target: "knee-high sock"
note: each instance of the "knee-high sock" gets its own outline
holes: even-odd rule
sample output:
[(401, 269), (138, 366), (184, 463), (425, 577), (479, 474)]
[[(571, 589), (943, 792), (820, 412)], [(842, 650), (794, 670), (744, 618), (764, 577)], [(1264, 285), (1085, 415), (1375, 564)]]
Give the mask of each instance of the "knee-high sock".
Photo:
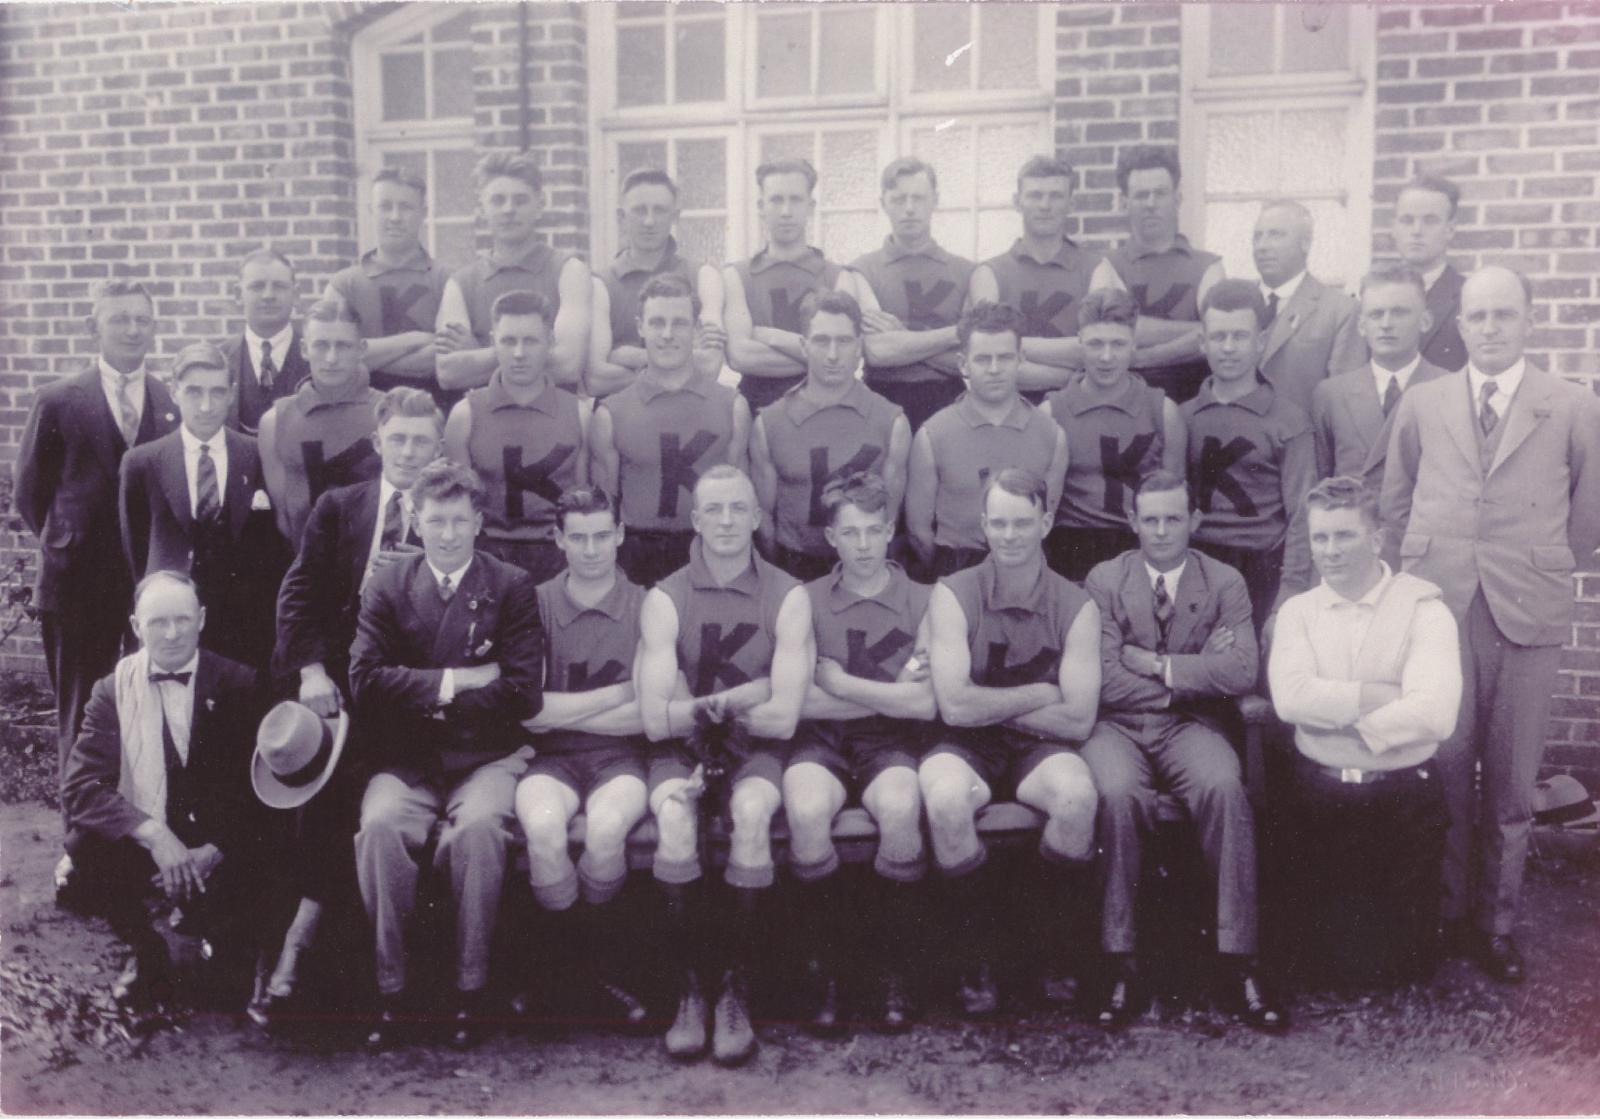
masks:
[(705, 913), (706, 897), (704, 879), (681, 883), (668, 883), (656, 879), (664, 903), (666, 942), (673, 966), (686, 971), (702, 974), (706, 971), (710, 946), (706, 942), (707, 922)]
[(763, 925), (766, 898), (772, 893), (769, 888), (752, 888), (724, 885), (724, 920), (720, 922), (725, 935), (718, 954), (717, 965), (721, 968), (750, 970), (757, 964), (768, 939)]
[(982, 861), (961, 873), (945, 876), (942, 881), (947, 927), (955, 932), (963, 964), (989, 960), (991, 956), (991, 932), (994, 926), (994, 896), (992, 872)]
[(838, 958), (837, 934), (839, 930), (836, 912), (841, 891), (837, 872), (810, 879), (797, 877), (794, 886), (795, 915), (799, 920), (804, 941), (803, 947), (808, 959), (814, 962), (826, 972), (835, 966)]

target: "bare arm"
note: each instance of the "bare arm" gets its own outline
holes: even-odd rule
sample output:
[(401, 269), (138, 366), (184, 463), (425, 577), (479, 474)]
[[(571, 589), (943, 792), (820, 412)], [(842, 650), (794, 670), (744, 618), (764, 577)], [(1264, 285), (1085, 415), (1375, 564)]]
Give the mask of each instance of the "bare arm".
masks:
[(619, 708), (630, 707), (637, 713), (634, 684), (630, 679), (612, 685), (579, 692), (544, 692), (544, 707), (536, 717), (524, 721), (523, 725), (531, 731), (540, 732), (564, 729), (575, 729), (596, 717)]
[[(867, 715), (878, 714), (901, 719), (928, 721), (937, 718), (938, 712), (925, 652), (929, 639), (929, 621), (926, 614), (919, 625), (913, 658), (893, 682), (876, 681), (849, 674), (836, 662), (823, 658), (819, 659), (813, 689)], [(829, 717), (810, 714), (811, 700), (808, 695), (807, 717)], [(851, 718), (856, 716), (842, 715), (834, 718)]]
[(776, 503), (778, 484), (777, 470), (771, 459), (766, 439), (764, 419), (759, 415), (755, 420), (751, 430), (750, 445), (750, 473), (761, 512), (758, 534), (764, 545), (770, 546), (775, 539)]
[(445, 427), (443, 438), (443, 448), (445, 456), (459, 465), (471, 465), (469, 446), (472, 427), (471, 404), (463, 398), (451, 408)]
[(809, 600), (803, 587), (795, 586), (789, 591), (780, 607), (775, 627), (773, 656), (769, 675), (770, 695), (767, 700), (747, 709), (738, 720), (753, 734), (766, 738), (786, 740), (793, 736), (805, 696), (813, 674), (815, 651)]
[(723, 325), (727, 335), (727, 363), (742, 375), (761, 377), (779, 377), (805, 373), (805, 365), (765, 342), (758, 340), (743, 284), (736, 269), (730, 266), (723, 269), (724, 302)]
[(635, 667), (635, 686), (644, 732), (651, 741), (662, 741), (687, 734), (693, 725), (693, 700), (675, 698), (678, 667), (675, 646), (679, 624), (676, 608), (669, 597), (660, 589), (653, 589), (645, 596), (640, 619), (641, 632), (639, 652)]
[(1165, 398), (1162, 403), (1163, 447), (1161, 459), (1163, 469), (1176, 473), (1180, 476), (1186, 475), (1188, 430), (1177, 405), (1169, 398)]
[[(930, 623), (929, 662), (934, 692), (939, 710), (945, 722), (952, 726), (966, 727), (995, 725), (1050, 704), (1062, 702), (1062, 693), (1056, 684), (1039, 683), (997, 688), (980, 686), (972, 682), (967, 620), (958, 601), (948, 587), (941, 583), (936, 585), (931, 594), (928, 611)], [(1098, 687), (1098, 667), (1094, 669), (1096, 691)], [(1098, 623), (1096, 619), (1095, 638), (1098, 642)]]
[(912, 547), (923, 561), (927, 561), (932, 557), (934, 549), (935, 499), (938, 483), (937, 468), (929, 435), (924, 427), (912, 438), (905, 495), (905, 520)]
[(892, 426), (889, 445), (885, 456), (882, 476), (889, 493), (891, 521), (898, 518), (907, 485), (908, 465), (911, 450), (912, 438), (909, 423), (905, 416), (897, 416)]
[(1007, 721), (1008, 726), (1049, 739), (1061, 741), (1081, 741), (1087, 738), (1094, 726), (1098, 709), (1100, 681), (1100, 637), (1101, 625), (1098, 608), (1092, 601), (1085, 604), (1070, 628), (1058, 673), (1059, 701), (1021, 714)]
[(1053, 425), (1055, 439), (1052, 457), (1046, 474), (1047, 492), (1047, 525), (1051, 522), (1059, 505), (1064, 485), (1064, 480), (1068, 465), (1068, 446), (1065, 431), (1058, 425)]
[(609, 410), (602, 405), (596, 407), (587, 429), (588, 455), (588, 478), (590, 484), (601, 487), (613, 494), (618, 494), (619, 456), (614, 441), (614, 429)]
[(748, 472), (751, 414), (748, 402), (742, 394), (734, 396), (733, 407), (732, 432), (728, 449), (729, 463)]
[(589, 343), (592, 300), (591, 275), (587, 265), (580, 259), (572, 257), (563, 264), (558, 280), (559, 307), (554, 320), (550, 353), (551, 379), (564, 388), (575, 391), (582, 383)]
[[(696, 285), (702, 306), (695, 344), (695, 358), (697, 369), (702, 375), (716, 379), (727, 360), (728, 338), (723, 324), (724, 304), (724, 288), (720, 269), (704, 264), (697, 270)], [(644, 351), (639, 348), (638, 353), (643, 361)]]
[(610, 294), (601, 278), (595, 277), (592, 282), (592, 315), (589, 356), (584, 384), (586, 391), (597, 399), (630, 385), (644, 364), (644, 351), (638, 347), (626, 346), (614, 348), (610, 317)]
[(498, 363), (492, 347), (479, 347), (472, 330), (470, 316), (463, 293), (453, 277), (445, 285), (436, 321), (437, 380), (441, 388), (457, 391), (480, 387), (487, 384)]
[(276, 427), (276, 412), (274, 408), (262, 415), (258, 429), (257, 440), (263, 479), (273, 509), (274, 519), (280, 532), (284, 538), (293, 542), (292, 522), (289, 515), (288, 482), (287, 472), (277, 452)]

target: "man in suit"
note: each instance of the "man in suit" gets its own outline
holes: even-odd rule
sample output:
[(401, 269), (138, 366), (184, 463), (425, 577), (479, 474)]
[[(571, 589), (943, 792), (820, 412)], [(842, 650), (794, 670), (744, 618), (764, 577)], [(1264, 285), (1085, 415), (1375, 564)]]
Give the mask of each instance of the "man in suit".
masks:
[(499, 908), (508, 856), (517, 834), (513, 795), (532, 755), (522, 723), (538, 714), (542, 706), (543, 644), (535, 584), (525, 571), (474, 550), (482, 526), (484, 487), (470, 469), (443, 461), (426, 467), (411, 490), (424, 551), (379, 569), (364, 592), (350, 668), (355, 717), (364, 724), (375, 770), (364, 791), (355, 846), (359, 886), (374, 931), (380, 1010), (366, 1043), (381, 1050), (396, 1041), (409, 976), (405, 930), (416, 904), (420, 872), (418, 858), (436, 831), (433, 865), (449, 876), (455, 919), (455, 992), (448, 1041), (459, 1049), (475, 1044), (489, 976), (489, 948)]
[(1420, 349), (1425, 359), (1435, 366), (1453, 372), (1466, 364), (1467, 354), (1457, 319), (1464, 276), (1448, 262), (1447, 252), (1454, 234), (1460, 194), (1457, 184), (1437, 176), (1420, 176), (1402, 187), (1395, 203), (1391, 234), (1400, 260), (1420, 274), (1426, 293), (1426, 307), (1432, 323), (1423, 332)]
[(1259, 370), (1291, 403), (1309, 412), (1314, 387), (1326, 377), (1364, 365), (1367, 353), (1357, 330), (1356, 303), (1350, 296), (1321, 282), (1306, 270), (1314, 226), (1310, 212), (1297, 201), (1279, 200), (1264, 204), (1253, 231), (1253, 254), (1266, 307), (1266, 328)]
[(245, 319), (244, 334), (223, 340), (218, 346), (226, 357), (237, 390), (227, 425), (252, 436), (257, 433), (262, 418), (276, 401), (292, 394), (309, 372), (302, 349), (301, 332), (292, 322), (298, 294), (295, 269), (287, 257), (266, 247), (248, 254), (242, 262), (236, 291)]
[[(1475, 953), (1489, 975), (1511, 983), (1523, 979), (1523, 962), (1512, 937), (1531, 827), (1533, 785), (1538, 773), (1561, 646), (1570, 638), (1574, 609), (1573, 571), (1600, 545), (1600, 398), (1529, 364), (1522, 354), (1532, 328), (1532, 287), (1525, 278), (1503, 267), (1486, 267), (1463, 285), (1460, 323), (1469, 358), (1465, 372), (1419, 386), (1402, 398), (1391, 440), (1382, 501), (1384, 520), (1404, 526), (1400, 552), (1405, 570), (1439, 585), (1462, 633), (1464, 700), (1455, 731), (1442, 745), (1437, 759), (1450, 815), (1445, 854), (1443, 915), (1459, 943), (1468, 919), (1476, 926)], [(1474, 795), (1474, 773), (1482, 765), (1480, 789)]]
[(252, 922), (252, 886), (258, 861), (253, 845), (258, 832), (249, 781), (249, 757), (261, 704), (254, 671), (198, 647), (207, 616), (187, 575), (159, 570), (140, 581), (132, 623), (143, 648), (118, 662), (113, 673), (96, 682), (68, 762), (62, 797), (69, 825), (68, 841), (86, 897), (134, 952), (112, 992), (135, 1006), (170, 995), (170, 962), (165, 941), (152, 925), (145, 905), (154, 885), (184, 915), (181, 924), (207, 938), (215, 961), (248, 962)]
[[(1312, 434), (1319, 478), (1348, 475), (1363, 478), (1374, 493), (1380, 493), (1394, 412), (1405, 390), (1444, 375), (1444, 371), (1426, 361), (1419, 352), (1420, 343), (1431, 322), (1420, 275), (1403, 265), (1375, 268), (1361, 282), (1358, 327), (1373, 356), (1370, 364), (1329, 378), (1317, 384), (1311, 402)], [(1399, 530), (1392, 525), (1384, 534), (1382, 558), (1396, 571), (1399, 566)]]
[(1083, 586), (1101, 610), (1101, 717), (1082, 749), (1099, 794), (1098, 825), (1105, 881), (1101, 945), (1113, 964), (1097, 1010), (1100, 1024), (1114, 1028), (1126, 1024), (1139, 1009), (1141, 997), (1133, 952), (1143, 833), (1152, 826), (1158, 784), (1179, 796), (1195, 822), (1204, 855), (1216, 886), (1217, 951), (1231, 964), (1228, 999), (1249, 1025), (1262, 1030), (1282, 1030), (1288, 1022), (1256, 974), (1257, 919), (1255, 829), (1236, 751), (1223, 734), (1229, 698), (1251, 691), (1258, 672), (1258, 651), (1248, 590), (1242, 576), (1231, 567), (1189, 548), (1189, 537), (1201, 518), (1183, 475), (1161, 470), (1146, 476), (1134, 491), (1128, 516), (1140, 547), (1094, 567)]
[(266, 500), (255, 439), (223, 427), (236, 392), (224, 356), (208, 342), (187, 346), (175, 358), (171, 381), (182, 421), (180, 429), (154, 442), (130, 450), (122, 461), (118, 505), (124, 555), (134, 580), (158, 570), (182, 571), (193, 577), (202, 602), (214, 617), (229, 619), (227, 625), (213, 626), (202, 642), (214, 652), (262, 671), (272, 650), (274, 588), (259, 561), (275, 543), (276, 530)]

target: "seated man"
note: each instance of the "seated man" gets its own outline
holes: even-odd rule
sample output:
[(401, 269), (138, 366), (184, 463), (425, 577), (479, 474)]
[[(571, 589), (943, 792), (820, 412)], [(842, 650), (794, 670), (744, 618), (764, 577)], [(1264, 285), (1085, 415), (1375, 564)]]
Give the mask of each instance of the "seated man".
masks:
[(1009, 467), (991, 475), (981, 500), (981, 526), (990, 551), (983, 563), (942, 579), (933, 589), (929, 605), (929, 665), (938, 708), (949, 730), (922, 762), (919, 774), (935, 857), (948, 887), (949, 910), (961, 921), (959, 948), (967, 960), (959, 994), (968, 1015), (991, 1013), (999, 1003), (988, 956), (994, 912), (1005, 904), (982, 869), (988, 853), (976, 830), (977, 811), (993, 799), (1015, 799), (1048, 815), (1039, 847), (1047, 866), (1048, 889), (1061, 914), (1077, 898), (1079, 881), (1093, 853), (1096, 796), (1089, 769), (1076, 749), (1093, 729), (1100, 688), (1100, 611), (1082, 590), (1046, 567), (1042, 547), (1051, 509), (1042, 477)]
[(365, 789), (355, 843), (358, 881), (375, 937), (380, 1012), (367, 1041), (368, 1048), (383, 1049), (395, 1040), (408, 981), (405, 928), (417, 901), (420, 853), (437, 830), (434, 866), (448, 874), (454, 904), (456, 993), (448, 1041), (459, 1049), (473, 1045), (488, 975), (489, 951), (515, 826), (514, 792), (532, 754), (521, 722), (538, 714), (541, 705), (542, 643), (535, 584), (525, 572), (474, 549), (482, 524), (483, 486), (469, 468), (437, 462), (424, 469), (411, 491), (423, 550), (380, 568), (365, 589), (349, 668), (355, 718), (363, 727), (375, 771)]
[(91, 905), (110, 920), (113, 931), (133, 948), (133, 955), (112, 992), (136, 1008), (170, 996), (170, 962), (165, 941), (151, 924), (145, 901), (156, 887), (212, 945), (214, 959), (247, 963), (251, 958), (252, 905), (258, 816), (252, 809), (248, 762), (261, 703), (254, 671), (198, 647), (206, 617), (192, 581), (184, 574), (157, 570), (141, 580), (135, 593), (132, 624), (142, 646), (93, 687), (80, 733), (68, 757), (62, 792), (68, 827), (67, 847)]
[(797, 882), (820, 996), (810, 1026), (820, 1034), (838, 1029), (837, 964), (829, 950), (847, 930), (834, 887), (840, 862), (832, 841), (832, 822), (853, 789), (878, 826), (881, 839), (874, 867), (884, 881), (871, 920), (884, 982), (879, 1024), (896, 1031), (910, 1027), (910, 1012), (903, 976), (906, 940), (913, 932), (912, 892), (926, 873), (916, 768), (936, 708), (926, 666), (928, 587), (913, 581), (886, 555), (894, 530), (894, 503), (888, 483), (877, 474), (861, 472), (830, 483), (820, 499), (830, 520), (823, 532), (840, 560), (833, 572), (806, 585), (818, 659), (784, 782), (783, 797), (790, 830), (790, 863)]
[(1457, 626), (1436, 585), (1407, 573), (1395, 573), (1383, 562), (1376, 496), (1355, 477), (1339, 476), (1321, 481), (1307, 496), (1311, 554), (1322, 584), (1283, 603), (1267, 665), (1272, 698), (1279, 717), (1295, 725), (1296, 755), (1290, 817), (1297, 823), (1297, 892), (1290, 910), (1301, 919), (1294, 938), (1304, 958), (1325, 961), (1334, 979), (1383, 982), (1427, 978), (1435, 961), (1447, 811), (1433, 758), (1440, 745), (1455, 729), (1463, 686)]
[(1201, 847), (1216, 887), (1217, 950), (1229, 961), (1227, 1000), (1250, 1025), (1265, 1030), (1283, 1029), (1287, 1020), (1263, 988), (1253, 965), (1257, 936), (1255, 828), (1236, 752), (1222, 734), (1227, 698), (1250, 692), (1258, 673), (1258, 655), (1248, 592), (1239, 572), (1189, 547), (1189, 537), (1201, 518), (1182, 474), (1158, 470), (1142, 480), (1134, 492), (1129, 517), (1140, 547), (1093, 567), (1084, 586), (1101, 611), (1101, 718), (1082, 750), (1099, 792), (1099, 828), (1105, 880), (1101, 944), (1113, 964), (1097, 1013), (1100, 1024), (1117, 1028), (1131, 1019), (1141, 1003), (1134, 961), (1137, 888), (1141, 871), (1141, 834), (1153, 825), (1158, 782), (1176, 794), (1197, 824)]
[[(567, 559), (567, 570), (537, 587), (546, 647), (546, 684), (542, 711), (524, 726), (538, 735), (536, 755), (516, 789), (516, 812), (526, 838), (532, 894), (542, 908), (559, 916), (549, 927), (560, 932), (558, 952), (573, 946), (556, 965), (588, 968), (595, 989), (610, 1001), (605, 1010), (638, 1025), (645, 1017), (645, 1007), (620, 984), (619, 922), (613, 905), (627, 879), (627, 836), (647, 811), (645, 741), (632, 676), (638, 643), (640, 610), (645, 591), (621, 574), (615, 561), (623, 532), (614, 498), (602, 489), (581, 487), (563, 492), (557, 504), (555, 542)], [(568, 826), (581, 807), (586, 819), (584, 852), (575, 868), (569, 854)]]
[[(644, 597), (636, 684), (646, 735), (660, 743), (650, 771), (650, 805), (659, 827), (654, 873), (667, 903), (666, 949), (684, 968), (680, 1003), (664, 1044), (673, 1057), (690, 1061), (707, 1049), (707, 1015), (700, 977), (709, 967), (722, 974), (711, 1049), (718, 1063), (738, 1064), (753, 1054), (757, 1042), (746, 1011), (747, 975), (761, 942), (757, 909), (775, 881), (769, 826), (781, 803), (781, 779), (814, 662), (808, 599), (795, 580), (754, 553), (753, 540), (760, 514), (753, 485), (737, 467), (718, 464), (695, 483), (691, 519), (695, 533), (688, 566), (668, 576)], [(702, 899), (698, 797), (720, 769), (726, 773), (726, 809), (733, 823), (721, 911), (711, 920)], [(707, 751), (725, 736), (725, 747), (700, 758), (691, 753), (680, 740), (689, 737)], [(687, 696), (678, 685), (680, 673), (687, 682)]]

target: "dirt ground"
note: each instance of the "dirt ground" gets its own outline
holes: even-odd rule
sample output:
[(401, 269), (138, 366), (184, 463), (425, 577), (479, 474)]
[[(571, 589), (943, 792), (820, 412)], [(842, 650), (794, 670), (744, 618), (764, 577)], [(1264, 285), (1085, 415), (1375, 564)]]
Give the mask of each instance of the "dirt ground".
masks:
[(0, 807), (0, 1029), (3, 1033), (0, 1106), (6, 1113), (558, 1113), (811, 1112), (1592, 1113), (1600, 1100), (1600, 856), (1543, 842), (1530, 874), (1522, 938), (1532, 977), (1523, 988), (1494, 987), (1461, 960), (1448, 963), (1430, 987), (1361, 998), (1300, 997), (1294, 1001), (1295, 1027), (1285, 1038), (1260, 1037), (1211, 1011), (1159, 1006), (1125, 1033), (1109, 1037), (1061, 1012), (1012, 1015), (990, 1023), (926, 1022), (901, 1038), (864, 1032), (838, 1043), (815, 1040), (787, 1023), (762, 1023), (760, 1055), (742, 1071), (672, 1064), (655, 1040), (578, 1031), (555, 1039), (500, 1033), (467, 1055), (421, 1046), (373, 1057), (350, 1045), (262, 1037), (232, 1015), (202, 1014), (130, 1043), (109, 1026), (104, 995), (120, 958), (104, 925), (55, 908), (49, 885), (59, 826), (51, 808), (34, 803)]

